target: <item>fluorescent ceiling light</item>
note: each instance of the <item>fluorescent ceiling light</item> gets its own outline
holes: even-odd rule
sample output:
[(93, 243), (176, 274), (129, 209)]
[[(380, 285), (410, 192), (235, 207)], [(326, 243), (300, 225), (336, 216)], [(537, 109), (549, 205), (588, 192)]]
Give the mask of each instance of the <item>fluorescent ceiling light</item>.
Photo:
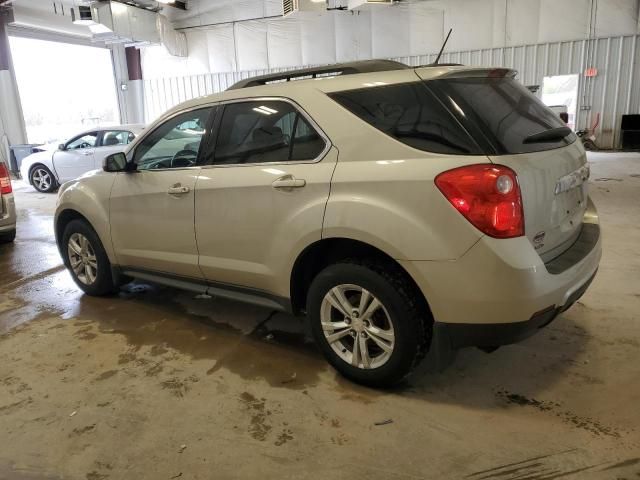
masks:
[(272, 109), (265, 106), (261, 106), (259, 107), (253, 108), (253, 110), (259, 113), (261, 113), (266, 115), (270, 115), (279, 112), (276, 110)]

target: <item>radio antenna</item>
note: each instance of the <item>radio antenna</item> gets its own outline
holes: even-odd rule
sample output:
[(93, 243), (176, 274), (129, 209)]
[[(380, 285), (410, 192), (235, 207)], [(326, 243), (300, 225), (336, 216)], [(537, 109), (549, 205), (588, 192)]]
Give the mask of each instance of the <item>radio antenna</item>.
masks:
[(448, 33), (445, 39), (441, 49), (435, 61), (432, 65), (438, 65), (446, 45), (450, 37), (452, 32), (452, 28), (451, 28)]

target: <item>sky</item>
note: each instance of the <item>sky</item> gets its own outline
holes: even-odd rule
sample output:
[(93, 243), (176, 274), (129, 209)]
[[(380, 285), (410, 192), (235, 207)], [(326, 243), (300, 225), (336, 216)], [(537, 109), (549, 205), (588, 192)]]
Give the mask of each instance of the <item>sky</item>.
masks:
[(10, 37), (10, 44), (27, 131), (30, 143), (46, 143), (65, 139), (97, 123), (117, 123), (119, 119), (111, 55), (108, 49), (59, 43), (19, 37)]

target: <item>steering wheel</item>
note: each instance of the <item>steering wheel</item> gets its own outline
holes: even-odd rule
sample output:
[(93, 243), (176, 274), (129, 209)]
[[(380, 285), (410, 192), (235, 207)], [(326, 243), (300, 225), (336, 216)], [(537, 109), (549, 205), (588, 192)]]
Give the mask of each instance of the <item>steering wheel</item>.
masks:
[[(184, 149), (177, 152), (172, 158), (170, 164), (170, 168), (176, 168), (194, 166), (197, 156), (197, 152), (192, 150)], [(193, 157), (192, 159), (184, 157)]]

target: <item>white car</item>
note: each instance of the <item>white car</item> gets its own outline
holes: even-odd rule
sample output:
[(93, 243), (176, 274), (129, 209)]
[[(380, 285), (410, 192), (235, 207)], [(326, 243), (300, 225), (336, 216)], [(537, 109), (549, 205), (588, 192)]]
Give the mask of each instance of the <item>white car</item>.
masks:
[(102, 168), (102, 161), (106, 156), (123, 150), (143, 129), (144, 125), (121, 125), (106, 127), (98, 127), (82, 132), (59, 146), (57, 150), (40, 151), (24, 158), (20, 167), (22, 178), (29, 182), (38, 192), (53, 192), (61, 185), (66, 182), (77, 178), (89, 171)]

